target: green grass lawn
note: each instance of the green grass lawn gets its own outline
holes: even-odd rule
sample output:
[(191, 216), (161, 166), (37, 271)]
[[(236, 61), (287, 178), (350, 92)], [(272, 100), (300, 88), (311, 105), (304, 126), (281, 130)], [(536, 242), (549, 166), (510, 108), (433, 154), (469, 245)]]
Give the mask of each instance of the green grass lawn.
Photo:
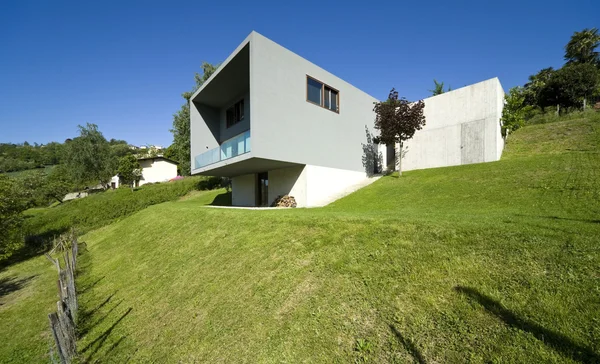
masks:
[[(203, 207), (224, 191), (201, 192), (180, 200), (151, 206), (124, 219), (92, 231), (81, 237), (89, 249), (82, 257), (78, 283), (83, 316), (79, 349), (83, 360), (103, 362), (356, 362), (600, 362), (600, 121), (587, 118), (527, 127), (511, 134), (501, 162), (408, 172), (401, 178), (391, 175), (322, 209), (234, 210)], [(0, 277), (22, 278), (38, 274), (19, 289), (0, 298), (0, 340), (11, 347), (0, 348), (0, 358), (25, 362), (43, 360), (47, 350), (46, 313), (53, 308), (54, 289), (33, 289), (55, 278), (49, 263), (37, 258), (5, 268)]]

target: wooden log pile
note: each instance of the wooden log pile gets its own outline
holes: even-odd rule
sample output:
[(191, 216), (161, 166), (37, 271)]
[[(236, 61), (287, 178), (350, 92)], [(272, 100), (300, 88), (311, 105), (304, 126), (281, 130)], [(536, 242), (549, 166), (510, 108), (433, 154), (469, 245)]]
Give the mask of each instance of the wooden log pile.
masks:
[(297, 204), (294, 197), (293, 196), (285, 195), (279, 195), (275, 200), (271, 206), (272, 207), (290, 207), (294, 208), (297, 207)]

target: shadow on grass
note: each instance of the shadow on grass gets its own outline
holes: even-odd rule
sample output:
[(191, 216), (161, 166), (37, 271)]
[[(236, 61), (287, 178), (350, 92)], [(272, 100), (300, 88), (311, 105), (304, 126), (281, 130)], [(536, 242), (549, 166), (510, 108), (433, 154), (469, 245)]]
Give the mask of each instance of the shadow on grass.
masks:
[(596, 363), (600, 362), (600, 356), (588, 347), (577, 343), (565, 335), (545, 328), (533, 322), (519, 316), (504, 307), (497, 301), (488, 296), (483, 294), (472, 288), (459, 286), (453, 288), (459, 293), (464, 295), (470, 299), (477, 302), (484, 307), (487, 311), (500, 319), (507, 325), (532, 334), (536, 338), (560, 353), (564, 356), (583, 363)]
[(33, 275), (28, 277), (20, 279), (16, 279), (15, 277), (8, 277), (0, 279), (0, 299), (4, 296), (17, 291), (21, 289), (26, 286), (29, 282), (38, 275)]
[(104, 276), (101, 277), (95, 281), (87, 285), (77, 292), (79, 294), (83, 294), (85, 293), (94, 287), (101, 281), (106, 277)]
[[(133, 309), (132, 307), (129, 307), (113, 324), (95, 339), (86, 346), (81, 352), (83, 353), (93, 348), (93, 349), (88, 355), (86, 362), (89, 362), (92, 356), (96, 354), (103, 346), (103, 345), (117, 325), (127, 316), (128, 316)], [(109, 349), (111, 351), (126, 337), (122, 337), (112, 345)]]
[(113, 311), (120, 306), (123, 301), (123, 299), (120, 300), (106, 312), (103, 316), (96, 320), (92, 323), (91, 321), (93, 316), (88, 316), (83, 320), (81, 321), (80, 328), (78, 332), (79, 336), (85, 336), (89, 332), (91, 328), (101, 324), (106, 318), (110, 316)]
[(389, 326), (391, 330), (402, 345), (413, 357), (416, 362), (420, 364), (425, 364), (426, 362), (423, 356), (419, 350), (410, 339), (406, 338), (398, 331), (394, 325), (390, 324)]
[(226, 192), (216, 196), (210, 204), (212, 206), (231, 206), (232, 202), (232, 196), (231, 192)]
[(534, 218), (548, 219), (555, 220), (559, 220), (572, 221), (588, 223), (595, 224), (600, 224), (600, 219), (581, 219), (569, 218), (554, 216), (540, 216), (530, 215), (516, 214), (516, 216)]
[(90, 310), (80, 310), (78, 317), (78, 324), (82, 329), (82, 333), (88, 332), (91, 327), (90, 321), (94, 314), (95, 314), (110, 302), (117, 292), (115, 291), (110, 295), (102, 302), (94, 308)]

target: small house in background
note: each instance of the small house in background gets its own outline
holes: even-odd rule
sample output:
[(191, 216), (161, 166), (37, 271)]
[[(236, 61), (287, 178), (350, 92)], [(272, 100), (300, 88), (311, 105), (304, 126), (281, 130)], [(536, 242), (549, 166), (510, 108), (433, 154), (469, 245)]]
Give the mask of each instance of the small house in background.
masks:
[[(149, 183), (166, 182), (177, 177), (177, 168), (178, 162), (172, 160), (161, 156), (154, 157), (149, 157), (139, 158), (138, 161), (142, 169), (142, 175), (139, 181), (136, 182), (136, 187)], [(110, 187), (114, 189), (120, 187), (120, 179), (118, 175), (112, 177), (110, 184)]]

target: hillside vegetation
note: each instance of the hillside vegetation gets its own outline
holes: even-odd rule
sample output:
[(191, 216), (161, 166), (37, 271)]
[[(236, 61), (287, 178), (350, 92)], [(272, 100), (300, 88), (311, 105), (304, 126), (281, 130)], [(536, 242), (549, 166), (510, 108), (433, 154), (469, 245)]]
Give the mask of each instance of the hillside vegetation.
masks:
[[(203, 207), (225, 191), (202, 192), (181, 200), (155, 205), (82, 236), (89, 250), (81, 257), (80, 300), (85, 312), (79, 347), (83, 360), (106, 362), (350, 362), (600, 362), (600, 178), (600, 120), (597, 116), (525, 127), (510, 135), (503, 158), (500, 162), (407, 172), (401, 179), (391, 175), (322, 209), (240, 210)], [(0, 340), (15, 349), (0, 349), (0, 357), (20, 361), (44, 357), (48, 339), (27, 340), (21, 338), (45, 335), (45, 314), (53, 308), (53, 295), (32, 289), (54, 279), (50, 265), (37, 258), (7, 268), (0, 276), (19, 280), (39, 272), (19, 290), (0, 298)]]

